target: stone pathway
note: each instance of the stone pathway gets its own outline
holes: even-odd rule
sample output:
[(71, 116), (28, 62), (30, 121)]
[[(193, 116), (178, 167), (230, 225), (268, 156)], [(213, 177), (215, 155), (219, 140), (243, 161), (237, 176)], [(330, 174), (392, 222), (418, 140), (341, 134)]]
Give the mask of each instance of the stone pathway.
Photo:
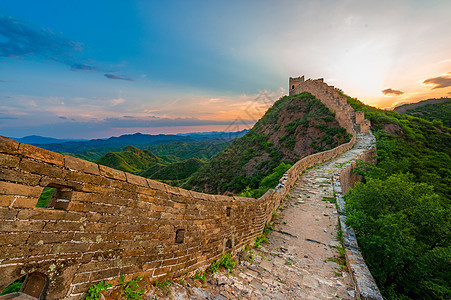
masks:
[[(333, 200), (332, 175), (348, 162), (356, 157), (371, 146), (374, 141), (370, 135), (359, 135), (354, 148), (329, 161), (308, 170), (300, 177), (278, 212), (273, 231), (268, 236), (269, 242), (262, 245), (260, 249), (255, 249), (242, 253), (240, 264), (234, 269), (233, 274), (215, 274), (213, 278), (204, 284), (187, 282), (190, 287), (174, 284), (167, 298), (174, 299), (308, 299), (353, 299), (355, 294), (352, 280), (345, 267), (339, 264), (339, 250), (340, 244), (337, 237), (338, 223), (338, 214)], [(248, 260), (250, 254), (254, 259)], [(153, 294), (153, 298), (160, 298)]]

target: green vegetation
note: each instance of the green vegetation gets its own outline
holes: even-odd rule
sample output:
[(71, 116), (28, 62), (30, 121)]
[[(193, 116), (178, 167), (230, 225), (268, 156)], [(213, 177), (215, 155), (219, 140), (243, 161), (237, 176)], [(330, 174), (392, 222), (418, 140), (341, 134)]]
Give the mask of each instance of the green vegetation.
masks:
[(243, 192), (252, 197), (259, 197), (268, 189), (276, 186), (280, 177), (275, 174), (271, 177), (266, 178), (303, 157), (313, 153), (330, 149), (348, 141), (350, 137), (343, 128), (339, 127), (333, 115), (322, 103), (309, 93), (302, 93), (297, 95), (283, 97), (276, 102), (246, 135), (232, 142), (229, 147), (215, 156), (188, 179), (182, 187), (204, 192), (224, 194), (238, 194)]
[(445, 102), (429, 104), (413, 108), (407, 109), (405, 113), (410, 115), (415, 116), (428, 120), (432, 122), (442, 122), (443, 125), (447, 127), (451, 127), (451, 99), (447, 99)]
[(202, 283), (206, 282), (205, 281), (205, 273), (200, 271), (196, 271), (196, 272), (192, 278), (196, 280), (198, 280)]
[(100, 281), (100, 282), (94, 285), (89, 288), (88, 293), (89, 295), (85, 298), (88, 300), (99, 300), (101, 297), (101, 292), (107, 290), (107, 288), (113, 286), (107, 281)]
[(349, 223), (355, 230), (362, 253), (385, 298), (390, 299), (451, 299), (450, 273), (451, 267), (451, 217), (450, 201), (451, 175), (450, 144), (451, 138), (450, 129), (439, 122), (426, 120), (406, 114), (400, 114), (393, 111), (385, 111), (366, 106), (354, 99), (348, 97), (348, 102), (357, 109), (365, 111), (365, 116), (372, 122), (372, 130), (377, 139), (377, 167), (359, 162), (356, 172), (364, 176), (364, 181), (346, 194), (346, 211)]
[(221, 259), (211, 264), (208, 270), (214, 273), (218, 272), (220, 267), (223, 267), (230, 272), (232, 271), (236, 264), (236, 263), (232, 258), (231, 254), (229, 254), (223, 253)]
[[(268, 238), (267, 237), (269, 234), (273, 229), (273, 228), (272, 224), (268, 223), (267, 223), (262, 233), (255, 238), (254, 243), (254, 247), (258, 249), (260, 248), (260, 245), (268, 242)], [(274, 215), (273, 213), (273, 217), (274, 219)]]
[(124, 295), (125, 299), (137, 300), (142, 299), (142, 294), (146, 291), (143, 289), (139, 289), (139, 285), (138, 282), (143, 279), (141, 278), (143, 277), (139, 276), (135, 279), (128, 281), (130, 282), (125, 282), (125, 275), (121, 275), (119, 279), (119, 281), (122, 287), (120, 292)]
[(142, 173), (143, 176), (148, 177), (153, 179), (157, 179), (166, 181), (171, 180), (181, 180), (187, 178), (198, 170), (204, 163), (200, 160), (196, 158), (192, 158), (181, 162), (178, 162), (159, 168), (159, 170), (153, 173), (148, 176), (146, 172)]
[(36, 207), (39, 207), (46, 208), (55, 190), (55, 188), (48, 187), (44, 187), (44, 188), (40, 196), (36, 205)]
[(257, 189), (251, 190), (248, 185), (245, 191), (239, 194), (239, 196), (247, 197), (252, 198), (258, 198), (262, 196), (266, 191), (277, 186), (281, 177), (287, 170), (291, 168), (291, 164), (288, 164), (281, 161), (280, 165), (273, 169), (274, 172), (267, 176), (262, 179)]
[(154, 282), (154, 285), (162, 289), (163, 289), (172, 285), (166, 278), (162, 280), (158, 280)]
[(136, 173), (149, 168), (156, 165), (162, 165), (161, 159), (159, 158), (149, 151), (145, 150), (141, 150), (137, 148), (131, 146), (127, 146), (123, 151), (119, 152), (111, 152), (101, 157), (97, 162), (97, 163), (111, 167), (120, 170), (132, 173)]
[(19, 292), (21, 288), (26, 276), (23, 276), (15, 281), (4, 289), (0, 294), (0, 295), (4, 295), (12, 293)]

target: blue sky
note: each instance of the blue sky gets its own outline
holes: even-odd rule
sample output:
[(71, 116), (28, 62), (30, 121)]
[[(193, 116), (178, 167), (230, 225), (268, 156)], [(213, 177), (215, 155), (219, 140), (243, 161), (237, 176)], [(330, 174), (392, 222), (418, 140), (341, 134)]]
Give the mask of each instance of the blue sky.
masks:
[(448, 96), (451, 91), (451, 17), (451, 1), (173, 1), (0, 1), (0, 135), (19, 137), (33, 134), (61, 138), (96, 138), (135, 132), (150, 133), (169, 133), (216, 130), (234, 130), (248, 127), (261, 116), (269, 105), (285, 93), (288, 77), (302, 75), (314, 78), (323, 77), (327, 82), (372, 105), (390, 107), (403, 102), (413, 102), (432, 97)]

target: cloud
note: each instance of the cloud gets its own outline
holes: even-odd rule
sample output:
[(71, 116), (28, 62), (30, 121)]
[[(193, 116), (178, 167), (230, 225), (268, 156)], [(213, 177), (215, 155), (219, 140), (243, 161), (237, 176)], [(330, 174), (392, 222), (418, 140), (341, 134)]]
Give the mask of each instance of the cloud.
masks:
[[(10, 16), (0, 15), (0, 58), (15, 59), (29, 57), (34, 57), (48, 61), (52, 61), (64, 64), (70, 67), (71, 72), (72, 71), (116, 72), (112, 70), (107, 70), (94, 65), (84, 63), (80, 56), (83, 51), (82, 43), (67, 39), (49, 29), (36, 27), (35, 25), (18, 20)], [(110, 79), (117, 79), (130, 81), (134, 81), (133, 79), (125, 76), (119, 76), (108, 74), (104, 75)]]
[(106, 74), (104, 74), (105, 77), (109, 79), (116, 80), (135, 81), (134, 79), (123, 75)]
[(72, 71), (102, 71), (102, 70), (95, 66), (91, 66), (83, 63), (76, 63), (70, 66)]
[(66, 39), (45, 28), (35, 28), (31, 25), (8, 16), (0, 15), (0, 36), (4, 42), (0, 42), (0, 57), (7, 58), (21, 58), (31, 56), (37, 56), (46, 59), (66, 63), (66, 60), (71, 56), (82, 50), (81, 43)]
[(67, 117), (63, 116), (58, 116), (59, 119), (67, 120)]
[(0, 80), (0, 83), (6, 83), (6, 81), (4, 80)]
[(400, 90), (390, 89), (392, 88), (389, 88), (382, 90), (382, 92), (384, 95), (391, 96), (395, 95), (396, 96), (404, 94), (404, 92)]
[[(218, 125), (228, 125), (232, 122), (229, 120), (220, 121), (214, 120), (202, 120), (194, 117), (186, 118), (163, 118), (152, 116), (141, 118), (136, 117), (134, 118), (129, 118), (127, 115), (122, 118), (108, 118), (104, 119), (101, 123), (105, 126), (112, 128), (128, 128), (169, 127), (195, 126)], [(256, 121), (249, 121), (248, 124), (252, 124)]]
[(449, 87), (451, 86), (451, 76), (447, 75), (445, 75), (443, 76), (435, 77), (427, 79), (422, 83), (427, 84), (433, 84), (434, 86), (432, 89), (444, 88)]

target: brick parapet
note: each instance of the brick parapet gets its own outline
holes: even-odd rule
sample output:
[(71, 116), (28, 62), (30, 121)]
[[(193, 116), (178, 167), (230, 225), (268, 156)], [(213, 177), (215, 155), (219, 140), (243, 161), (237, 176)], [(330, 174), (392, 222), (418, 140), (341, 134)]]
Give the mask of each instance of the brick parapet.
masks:
[(356, 290), (356, 299), (365, 299), (382, 300), (383, 298), (373, 277), (359, 249), (356, 236), (353, 229), (346, 225), (345, 204), (343, 195), (350, 189), (354, 187), (355, 183), (361, 180), (360, 176), (356, 175), (353, 171), (356, 165), (357, 160), (375, 163), (375, 153), (376, 149), (374, 136), (369, 132), (372, 138), (372, 145), (360, 155), (341, 168), (333, 177), (334, 191), (338, 206), (340, 223), (341, 229), (343, 233), (343, 242), (345, 250), (346, 262), (352, 278), (354, 282)]

